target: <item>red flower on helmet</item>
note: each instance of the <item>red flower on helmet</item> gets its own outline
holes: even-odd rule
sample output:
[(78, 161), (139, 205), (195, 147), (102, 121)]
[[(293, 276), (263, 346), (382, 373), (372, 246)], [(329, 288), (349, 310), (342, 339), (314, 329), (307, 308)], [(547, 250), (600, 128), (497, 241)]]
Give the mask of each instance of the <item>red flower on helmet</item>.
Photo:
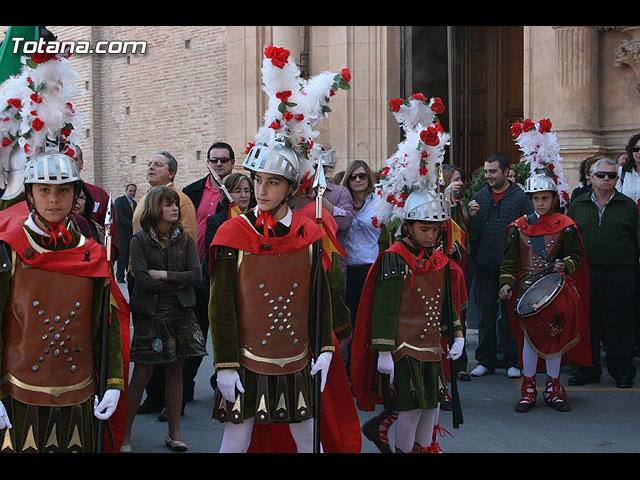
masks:
[(32, 122), (32, 127), (35, 129), (33, 130), (40, 131), (44, 126), (44, 122), (40, 119), (36, 117)]
[(427, 98), (421, 93), (416, 93), (412, 95), (412, 98), (416, 100), (423, 101), (427, 101)]
[(396, 99), (391, 99), (389, 102), (389, 106), (392, 111), (394, 112), (398, 112), (400, 108), (404, 103), (404, 100), (401, 98), (394, 98)]
[(51, 59), (55, 58), (57, 54), (55, 53), (37, 52), (35, 52), (31, 54), (31, 61), (32, 61), (37, 64), (41, 64)]
[(282, 69), (286, 64), (288, 62), (288, 58), (291, 52), (281, 47), (267, 46), (264, 51), (265, 57), (271, 59), (271, 63), (278, 68)]
[(283, 116), (283, 119), (286, 121), (288, 121), (292, 119), (293, 118), (293, 114), (289, 111), (286, 111)]
[(269, 128), (271, 128), (275, 130), (277, 130), (281, 128), (281, 125), (279, 121), (278, 120), (274, 120), (269, 126)]
[(438, 115), (443, 113), (445, 109), (445, 107), (440, 97), (435, 97), (431, 106), (431, 110), (438, 114)]
[(279, 92), (276, 93), (276, 98), (277, 98), (281, 100), (281, 102), (286, 103), (291, 95), (292, 95), (292, 92), (289, 90), (285, 91)]
[(437, 146), (439, 143), (438, 131), (434, 127), (430, 126), (425, 130), (421, 130), (420, 137), (422, 141), (426, 145), (433, 146)]
[(544, 120), (540, 120), (539, 125), (540, 125), (539, 130), (540, 133), (546, 133), (551, 131), (552, 126), (551, 121), (547, 119), (542, 119)]
[(522, 132), (522, 124), (518, 121), (511, 125), (511, 132), (514, 137), (518, 137)]
[(345, 82), (349, 82), (351, 79), (351, 75), (349, 69), (345, 68), (341, 70), (341, 77)]
[(7, 101), (8, 105), (18, 109), (22, 108), (22, 104), (19, 98), (13, 98), (8, 100)]
[(33, 103), (38, 103), (38, 104), (42, 102), (42, 98), (39, 96), (37, 92), (33, 94), (30, 97)]
[(534, 129), (535, 129), (535, 123), (529, 119), (525, 119), (522, 126), (523, 131), (526, 132), (530, 131)]
[(249, 142), (248, 145), (245, 150), (245, 154), (248, 154), (250, 151), (255, 145), (254, 143)]
[(12, 144), (12, 141), (8, 138), (3, 138), (2, 141), (2, 147), (6, 147)]

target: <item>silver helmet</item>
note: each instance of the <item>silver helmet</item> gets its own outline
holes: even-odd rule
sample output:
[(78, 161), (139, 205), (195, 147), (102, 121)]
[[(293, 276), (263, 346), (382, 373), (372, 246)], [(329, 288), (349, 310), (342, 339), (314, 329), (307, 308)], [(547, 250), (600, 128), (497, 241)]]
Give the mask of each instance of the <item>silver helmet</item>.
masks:
[(314, 165), (322, 164), (325, 167), (331, 168), (335, 168), (337, 161), (336, 156), (336, 152), (335, 148), (330, 150), (324, 150), (322, 151), (314, 157)]
[(72, 158), (58, 151), (46, 151), (38, 154), (26, 164), (24, 172), (24, 184), (31, 184), (38, 183), (45, 184), (59, 184), (72, 183), (81, 180), (76, 161)]
[(451, 203), (441, 194), (437, 193), (432, 190), (423, 189), (412, 192), (407, 198), (405, 202), (404, 213), (404, 221), (412, 220), (419, 221), (423, 221), (438, 222), (447, 220), (451, 218)]
[(272, 148), (265, 145), (254, 145), (245, 158), (242, 166), (248, 170), (255, 172), (273, 173), (282, 176), (296, 184), (299, 182), (300, 166), (300, 161), (296, 153), (291, 149), (284, 146), (276, 146)]
[(557, 185), (553, 179), (549, 176), (545, 174), (539, 173), (535, 173), (526, 179), (525, 184), (525, 193), (532, 193), (546, 191), (557, 192), (558, 190)]

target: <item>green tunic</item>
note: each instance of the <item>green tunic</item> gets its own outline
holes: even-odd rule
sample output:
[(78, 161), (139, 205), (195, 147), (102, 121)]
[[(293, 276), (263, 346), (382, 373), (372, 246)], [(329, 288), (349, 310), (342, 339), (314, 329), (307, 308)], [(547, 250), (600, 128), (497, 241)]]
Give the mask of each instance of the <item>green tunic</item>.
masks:
[[(419, 361), (409, 356), (405, 356), (395, 363), (393, 391), (387, 388), (388, 381), (382, 376), (384, 407), (398, 412), (417, 409), (432, 409), (437, 407), (438, 402), (444, 399), (446, 382), (444, 378), (442, 361), (432, 362)], [(380, 260), (376, 276), (372, 312), (372, 349), (380, 351), (393, 351), (395, 347), (395, 340), (398, 327), (398, 315), (400, 311), (401, 294), (406, 277), (405, 268), (398, 268), (398, 274), (384, 277), (380, 269), (385, 262)], [(451, 293), (448, 289), (445, 293), (445, 301), (450, 303), (441, 313), (442, 319), (440, 331), (442, 336), (447, 336), (451, 324), (455, 332), (463, 329), (454, 307)], [(420, 252), (404, 240), (399, 240), (416, 258)], [(446, 268), (440, 271), (445, 276), (444, 285), (450, 290), (449, 272)], [(382, 255), (394, 255), (398, 257), (392, 264), (407, 265), (396, 253), (387, 252)]]
[[(282, 388), (282, 382), (286, 381), (287, 399), (290, 411), (294, 411), (301, 389), (306, 398), (312, 399), (312, 385), (308, 365), (302, 370), (301, 375), (261, 375), (240, 367), (240, 355), (237, 328), (236, 303), (235, 301), (238, 251), (227, 247), (216, 247), (216, 249), (226, 249), (224, 256), (213, 253), (214, 264), (210, 287), (209, 315), (213, 347), (214, 367), (217, 371), (224, 368), (235, 368), (240, 371), (244, 388), (242, 418), (249, 418), (255, 415), (259, 395), (266, 391), (270, 412), (275, 412), (277, 404), (276, 392)], [(325, 351), (335, 351), (334, 336), (332, 328), (332, 307), (330, 285), (317, 253), (317, 244), (314, 244), (310, 277), (310, 288), (311, 296), (309, 304), (308, 325), (308, 332), (311, 348), (315, 345), (316, 305), (316, 285), (318, 277), (322, 283), (321, 353)], [(274, 233), (269, 234), (279, 237), (295, 233), (281, 223), (277, 223)], [(224, 422), (222, 415), (218, 413), (218, 407), (223, 400), (218, 390), (213, 416)], [(245, 214), (251, 224), (255, 224), (255, 213), (251, 211)], [(257, 385), (261, 382), (265, 382), (267, 390)], [(274, 417), (271, 423), (279, 423), (278, 419)], [(284, 423), (291, 423), (296, 420), (287, 419)], [(262, 227), (258, 227), (258, 232), (262, 234)]]
[[(0, 430), (0, 451), (21, 451), (23, 445), (33, 447), (25, 451), (43, 451), (47, 440), (45, 436), (51, 421), (54, 419), (53, 410), (60, 414), (58, 450), (63, 452), (79, 438), (81, 439), (79, 448), (86, 453), (92, 453), (95, 448), (96, 419), (93, 415), (93, 397), (77, 407), (38, 407), (34, 409), (7, 396), (2, 400), (10, 414), (10, 419), (13, 429)], [(112, 319), (109, 331), (107, 362), (107, 389), (125, 390), (120, 323), (117, 319), (117, 310), (112, 306)], [(105, 278), (95, 278), (93, 287), (92, 330), (93, 360), (97, 372), (99, 368), (101, 347), (101, 318), (103, 294), (105, 283)], [(12, 270), (0, 272), (0, 329), (2, 327), (4, 315), (11, 290), (12, 278)], [(41, 236), (25, 227), (28, 233), (40, 247), (50, 250), (61, 250), (75, 248), (83, 236), (74, 230), (70, 230), (72, 241), (67, 245), (59, 241), (55, 247), (44, 246)], [(29, 429), (24, 429), (28, 411), (37, 412), (37, 432), (34, 432), (33, 443), (30, 444)], [(74, 432), (70, 431), (71, 417), (80, 412), (82, 428), (79, 433), (80, 437), (73, 437)], [(0, 362), (4, 345), (4, 338), (0, 338)], [(6, 249), (10, 259), (12, 254), (11, 248), (6, 244)]]

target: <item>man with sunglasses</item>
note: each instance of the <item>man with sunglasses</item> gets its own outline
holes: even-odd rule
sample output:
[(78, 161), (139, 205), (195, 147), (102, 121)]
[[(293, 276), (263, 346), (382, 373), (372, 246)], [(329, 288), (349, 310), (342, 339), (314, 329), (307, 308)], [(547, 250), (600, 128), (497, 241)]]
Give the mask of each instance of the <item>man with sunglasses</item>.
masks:
[[(208, 217), (216, 213), (221, 193), (218, 186), (211, 178), (207, 171), (204, 177), (184, 187), (182, 191), (190, 198), (196, 210), (199, 259), (203, 260), (207, 247), (205, 237)], [(219, 141), (213, 143), (209, 148), (207, 154), (208, 165), (218, 176), (222, 180), (232, 172), (235, 165), (235, 157), (233, 149), (228, 143)], [(185, 360), (185, 365), (183, 375), (184, 390), (183, 394), (184, 402), (193, 400), (195, 384), (195, 378), (203, 357), (192, 357)], [(196, 305), (194, 312), (206, 340), (209, 324), (208, 314), (209, 290), (204, 288), (196, 288)]]
[(600, 351), (601, 341), (606, 354), (606, 366), (609, 374), (615, 379), (618, 388), (632, 388), (636, 370), (633, 364), (634, 346), (634, 313), (633, 309), (634, 283), (634, 268), (638, 263), (638, 207), (632, 200), (615, 189), (618, 173), (617, 165), (613, 160), (602, 158), (593, 164), (591, 171), (592, 192), (578, 197), (570, 203), (568, 214), (578, 226), (583, 241), (589, 265), (590, 299), (590, 318), (592, 367), (579, 367), (567, 383), (574, 386), (600, 382), (602, 370), (600, 364)]

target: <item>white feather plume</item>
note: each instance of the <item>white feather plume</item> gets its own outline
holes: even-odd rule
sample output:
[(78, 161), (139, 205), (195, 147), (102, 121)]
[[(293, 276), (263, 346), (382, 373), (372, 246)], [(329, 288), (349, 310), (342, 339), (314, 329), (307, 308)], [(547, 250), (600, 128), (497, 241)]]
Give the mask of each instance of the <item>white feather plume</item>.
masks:
[(408, 100), (404, 100), (397, 111), (392, 108), (395, 117), (404, 130), (405, 138), (398, 146), (398, 150), (385, 162), (385, 166), (375, 187), (375, 197), (373, 205), (376, 212), (377, 223), (385, 225), (389, 228), (394, 228), (402, 222), (404, 210), (404, 201), (413, 190), (420, 189), (438, 190), (440, 167), (443, 161), (445, 149), (450, 143), (450, 135), (443, 130), (432, 107), (441, 100), (437, 97), (427, 100), (419, 94)]

